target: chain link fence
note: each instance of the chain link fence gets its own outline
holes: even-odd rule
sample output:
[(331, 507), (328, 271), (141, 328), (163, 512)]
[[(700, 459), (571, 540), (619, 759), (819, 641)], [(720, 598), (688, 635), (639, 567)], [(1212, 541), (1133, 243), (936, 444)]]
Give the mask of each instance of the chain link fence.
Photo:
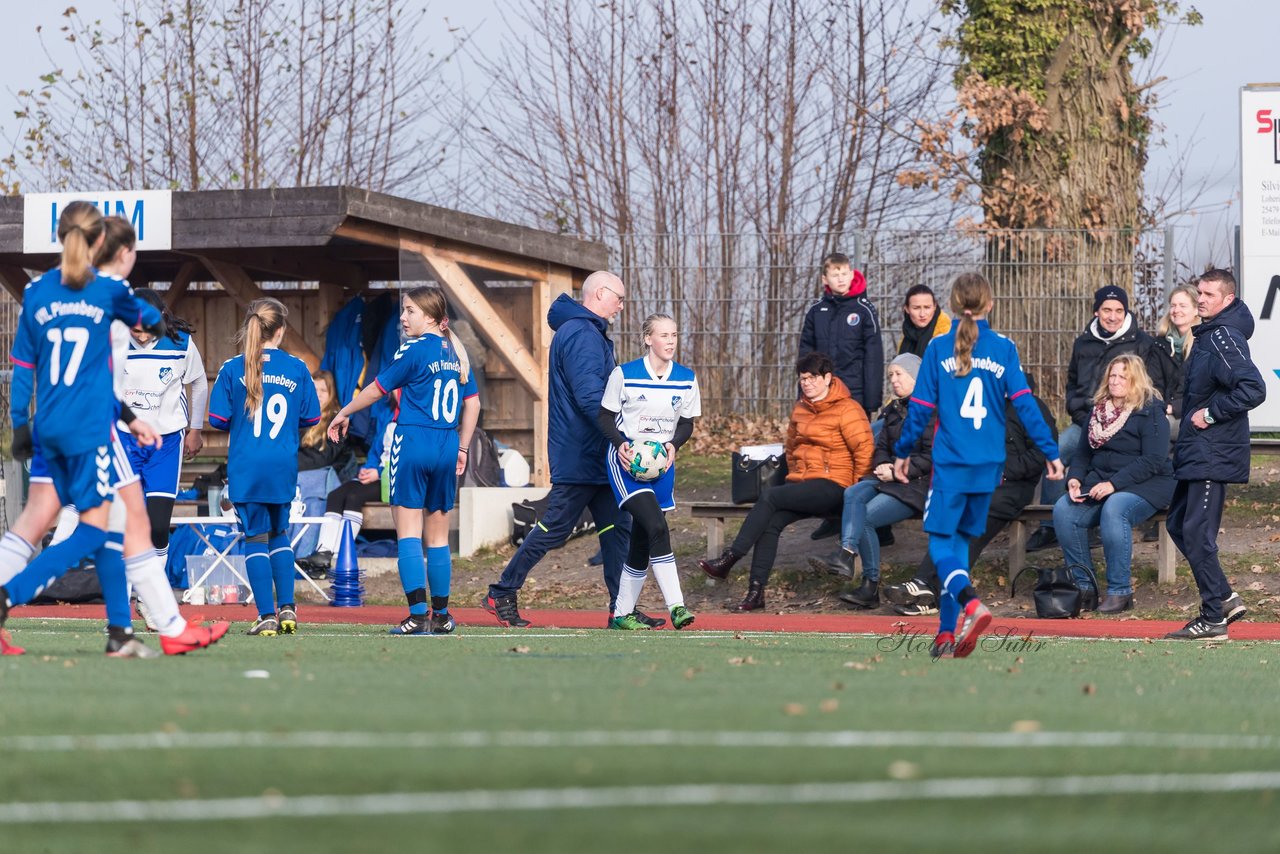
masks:
[(805, 310), (822, 294), (820, 259), (832, 250), (847, 254), (868, 279), (868, 294), (879, 311), (886, 362), (896, 353), (904, 316), (901, 310), (908, 288), (928, 284), (946, 308), (950, 282), (958, 273), (979, 270), (992, 282), (996, 300), (990, 322), (1018, 344), (1025, 370), (1036, 377), (1042, 397), (1061, 415), (1071, 344), (1092, 317), (1092, 292), (1109, 283), (1126, 288), (1139, 326), (1152, 332), (1164, 311), (1164, 296), (1175, 285), (1170, 232), (954, 231), (893, 231), (787, 234), (618, 235), (611, 241), (630, 295), (616, 334), (619, 360), (634, 358), (644, 351), (639, 329), (644, 316), (655, 311), (670, 313), (681, 327), (681, 350), (677, 358), (698, 371), (706, 413), (786, 418), (795, 397), (794, 364)]

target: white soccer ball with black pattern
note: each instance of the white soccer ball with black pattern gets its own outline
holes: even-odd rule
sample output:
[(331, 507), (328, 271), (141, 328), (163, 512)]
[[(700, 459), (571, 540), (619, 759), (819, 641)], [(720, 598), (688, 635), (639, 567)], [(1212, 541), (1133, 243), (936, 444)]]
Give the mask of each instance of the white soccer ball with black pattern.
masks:
[(634, 454), (628, 472), (631, 477), (638, 481), (653, 481), (665, 474), (670, 464), (670, 460), (664, 445), (655, 441), (649, 440), (633, 445)]

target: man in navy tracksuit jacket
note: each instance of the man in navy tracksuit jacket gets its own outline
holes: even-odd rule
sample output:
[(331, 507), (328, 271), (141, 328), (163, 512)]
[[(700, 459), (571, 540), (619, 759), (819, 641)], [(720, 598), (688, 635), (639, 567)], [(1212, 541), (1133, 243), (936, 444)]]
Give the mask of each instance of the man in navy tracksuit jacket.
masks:
[(1169, 638), (1194, 639), (1226, 636), (1228, 624), (1247, 613), (1240, 597), (1232, 592), (1219, 561), (1217, 542), (1227, 483), (1248, 483), (1250, 463), (1249, 411), (1264, 402), (1267, 392), (1261, 373), (1251, 360), (1247, 342), (1254, 330), (1254, 320), (1247, 306), (1237, 298), (1235, 277), (1225, 270), (1211, 270), (1200, 278), (1198, 307), (1201, 323), (1193, 328), (1195, 339), (1186, 367), (1181, 427), (1173, 452), (1174, 474), (1178, 481), (1166, 521), (1169, 534), (1189, 562), (1201, 596), (1200, 614), (1180, 630), (1168, 634)]
[(607, 337), (610, 320), (622, 311), (626, 288), (620, 278), (608, 272), (594, 272), (583, 282), (581, 304), (562, 293), (548, 310), (548, 324), (555, 333), (550, 350), (548, 440), (552, 487), (545, 512), (508, 563), (498, 583), (491, 585), (483, 605), (505, 625), (523, 627), (531, 624), (519, 616), (516, 597), (530, 571), (548, 550), (564, 545), (585, 507), (594, 519), (604, 558), (604, 575), (612, 611), (629, 542), (629, 518), (618, 507), (607, 477), (605, 463), (610, 446), (596, 424), (607, 380), (616, 364), (613, 342)]

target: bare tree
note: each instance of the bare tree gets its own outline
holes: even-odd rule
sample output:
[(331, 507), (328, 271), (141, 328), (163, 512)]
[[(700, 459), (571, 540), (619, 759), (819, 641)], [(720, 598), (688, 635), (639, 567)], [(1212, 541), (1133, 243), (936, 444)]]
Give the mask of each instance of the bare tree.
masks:
[(448, 154), (443, 131), (429, 133), (424, 117), (437, 100), (427, 96), (440, 86), (442, 65), (461, 46), (463, 35), (439, 54), (423, 49), (418, 28), (426, 12), (409, 10), (405, 0), (123, 0), (111, 20), (86, 20), (73, 8), (66, 9), (58, 35), (73, 47), (73, 62), (42, 77), (40, 85), (20, 92), (20, 134), (5, 164), (11, 191), (20, 184), (48, 189), (76, 186), (206, 189), (348, 183), (380, 190), (417, 189)]

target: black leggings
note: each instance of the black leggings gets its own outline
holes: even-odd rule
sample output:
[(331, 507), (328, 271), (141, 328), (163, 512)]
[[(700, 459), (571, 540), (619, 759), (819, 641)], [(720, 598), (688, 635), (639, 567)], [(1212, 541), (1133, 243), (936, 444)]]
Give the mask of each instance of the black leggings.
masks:
[(329, 493), (326, 500), (325, 512), (341, 514), (345, 511), (351, 511), (360, 512), (366, 503), (378, 503), (381, 499), (381, 485), (379, 480), (369, 484), (364, 484), (357, 480), (349, 480)]
[(665, 516), (652, 492), (642, 492), (633, 496), (623, 503), (622, 508), (631, 514), (633, 522), (626, 565), (643, 572), (652, 558), (672, 554), (669, 529)]
[(767, 583), (775, 560), (781, 531), (794, 522), (807, 517), (839, 516), (842, 512), (844, 487), (828, 479), (816, 479), (788, 483), (772, 488), (753, 506), (732, 545), (733, 552), (744, 555), (754, 547), (749, 580), (763, 584)]
[(158, 550), (166, 549), (169, 543), (172, 514), (175, 501), (172, 497), (149, 496), (144, 499), (151, 528), (151, 537), (154, 548)]

